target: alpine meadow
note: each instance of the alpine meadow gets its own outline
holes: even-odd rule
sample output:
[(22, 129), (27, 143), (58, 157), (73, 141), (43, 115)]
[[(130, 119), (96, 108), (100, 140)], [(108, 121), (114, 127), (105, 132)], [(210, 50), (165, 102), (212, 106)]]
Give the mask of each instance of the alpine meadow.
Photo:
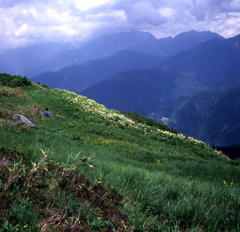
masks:
[[(210, 231), (216, 231), (235, 232), (240, 231), (240, 178), (239, 159), (232, 161), (221, 152), (216, 150), (202, 142), (178, 133), (176, 130), (133, 112), (120, 112), (114, 109), (109, 109), (81, 95), (64, 90), (50, 88), (45, 85), (36, 84), (23, 77), (0, 74), (0, 231), (29, 231), (33, 232), (48, 231), (183, 231), (193, 232)], [(33, 127), (23, 125), (20, 121), (12, 122), (12, 116), (16, 114), (21, 114), (37, 126)], [(51, 117), (44, 116), (44, 112), (47, 107)]]

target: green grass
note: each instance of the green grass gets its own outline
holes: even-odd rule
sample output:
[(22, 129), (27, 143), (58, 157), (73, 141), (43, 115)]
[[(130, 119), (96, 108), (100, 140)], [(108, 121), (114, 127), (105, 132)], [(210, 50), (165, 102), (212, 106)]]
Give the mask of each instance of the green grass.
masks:
[[(151, 126), (135, 122), (120, 115), (89, 99), (66, 91), (51, 89), (35, 85), (25, 88), (16, 94), (12, 94), (15, 88), (0, 86), (0, 90), (4, 88), (0, 97), (0, 147), (5, 155), (14, 152), (23, 158), (23, 162), (26, 166), (25, 174), (21, 171), (22, 176), (11, 182), (8, 190), (4, 190), (9, 176), (5, 176), (6, 180), (1, 182), (0, 197), (6, 196), (10, 203), (13, 195), (18, 197), (18, 202), (0, 215), (0, 225), (16, 226), (23, 227), (23, 222), (18, 220), (14, 209), (24, 204), (33, 212), (24, 219), (34, 222), (37, 214), (38, 223), (34, 223), (36, 230), (43, 228), (43, 224), (52, 217), (47, 213), (47, 205), (39, 211), (34, 211), (39, 202), (29, 206), (27, 199), (28, 194), (24, 194), (24, 186), (21, 181), (29, 176), (33, 167), (30, 161), (37, 163), (44, 171), (43, 150), (47, 156), (48, 163), (54, 163), (52, 168), (47, 175), (42, 171), (38, 171), (44, 182), (41, 196), (52, 201), (52, 209), (58, 216), (63, 218), (58, 228), (73, 228), (75, 221), (83, 229), (94, 231), (116, 228), (120, 231), (240, 231), (240, 188), (239, 184), (240, 170), (237, 162), (232, 161), (220, 153), (203, 143), (171, 132), (169, 127), (159, 131), (160, 126)], [(11, 121), (11, 116), (18, 113), (24, 115), (38, 127), (33, 129)], [(54, 173), (62, 167), (69, 171), (74, 165), (75, 169), (65, 179), (57, 178)], [(77, 184), (73, 189), (73, 181), (80, 174), (85, 177)], [(48, 107), (52, 117), (48, 118), (43, 116), (44, 109)], [(49, 186), (55, 180), (57, 184), (54, 193)], [(115, 219), (111, 218), (108, 211), (115, 215)], [(33, 191), (38, 191), (36, 186), (32, 186)], [(99, 181), (102, 187), (95, 187)], [(38, 109), (42, 114), (33, 113)], [(0, 177), (4, 174), (0, 170)], [(101, 195), (102, 190), (105, 194)], [(59, 200), (62, 204), (58, 205)]]

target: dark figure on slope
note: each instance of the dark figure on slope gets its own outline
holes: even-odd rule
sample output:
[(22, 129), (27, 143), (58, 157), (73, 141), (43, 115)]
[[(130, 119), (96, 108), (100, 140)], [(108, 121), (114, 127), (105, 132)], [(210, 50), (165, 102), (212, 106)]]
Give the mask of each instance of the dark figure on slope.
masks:
[(48, 111), (48, 108), (46, 108), (46, 110), (44, 114), (46, 116), (50, 117), (50, 115)]

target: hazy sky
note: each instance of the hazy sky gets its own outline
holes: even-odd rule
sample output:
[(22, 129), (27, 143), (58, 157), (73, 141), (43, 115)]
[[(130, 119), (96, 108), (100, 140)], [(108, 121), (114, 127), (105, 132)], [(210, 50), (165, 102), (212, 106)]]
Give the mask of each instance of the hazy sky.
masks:
[(0, 0), (0, 49), (14, 47), (22, 46), (35, 43), (51, 41), (81, 41), (88, 40), (94, 37), (121, 31), (136, 30), (149, 31), (158, 38), (170, 36), (174, 36), (181, 32), (192, 30), (202, 31), (207, 30), (218, 33), (226, 38), (240, 34), (240, 0)]

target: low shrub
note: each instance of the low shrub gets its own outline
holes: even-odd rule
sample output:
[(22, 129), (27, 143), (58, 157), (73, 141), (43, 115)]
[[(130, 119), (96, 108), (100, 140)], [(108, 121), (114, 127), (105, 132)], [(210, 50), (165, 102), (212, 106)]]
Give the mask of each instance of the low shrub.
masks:
[(4, 73), (6, 74), (0, 74), (0, 82), (2, 85), (11, 86), (9, 87), (24, 86), (30, 86), (32, 85), (31, 81), (27, 79), (27, 77), (16, 76), (12, 76), (8, 74)]

